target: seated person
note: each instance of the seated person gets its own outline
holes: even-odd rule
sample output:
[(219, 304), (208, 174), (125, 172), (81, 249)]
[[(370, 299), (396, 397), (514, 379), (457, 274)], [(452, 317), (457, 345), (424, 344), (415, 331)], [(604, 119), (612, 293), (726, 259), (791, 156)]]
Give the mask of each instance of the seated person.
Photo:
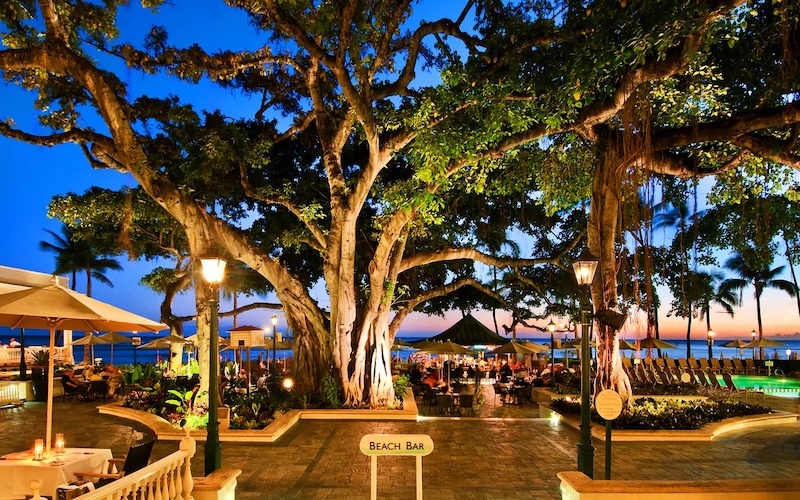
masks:
[(510, 381), (513, 376), (513, 371), (508, 364), (504, 364), (501, 368), (499, 374), (501, 383), (506, 383), (510, 382)]
[(22, 345), (16, 339), (12, 337), (9, 342), (9, 347), (13, 347), (12, 348), (16, 347), (20, 347)]
[(115, 396), (118, 389), (124, 385), (124, 376), (119, 369), (111, 365), (107, 365), (102, 373), (102, 377), (107, 380), (108, 392), (109, 396)]
[(82, 400), (86, 398), (87, 393), (88, 389), (88, 384), (83, 383), (76, 379), (74, 371), (70, 369), (63, 372), (61, 379), (66, 391), (73, 389), (78, 395), (78, 399)]
[(102, 372), (100, 367), (96, 367), (92, 370), (91, 374), (88, 379), (90, 382), (95, 381), (102, 381), (103, 379)]
[(437, 371), (433, 371), (424, 378), (421, 383), (428, 386), (432, 389), (436, 388), (440, 384), (440, 379)]

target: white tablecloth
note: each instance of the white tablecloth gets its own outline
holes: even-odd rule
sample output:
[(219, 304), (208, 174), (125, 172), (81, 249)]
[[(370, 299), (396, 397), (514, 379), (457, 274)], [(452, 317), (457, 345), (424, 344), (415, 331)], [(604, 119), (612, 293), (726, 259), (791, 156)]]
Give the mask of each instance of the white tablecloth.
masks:
[(111, 450), (107, 449), (67, 448), (63, 454), (55, 454), (41, 461), (36, 461), (31, 458), (31, 451), (4, 455), (0, 460), (0, 500), (23, 498), (32, 494), (30, 484), (32, 480), (39, 479), (44, 481), (40, 495), (54, 498), (57, 486), (76, 480), (74, 472), (101, 472), (107, 460), (112, 458)]

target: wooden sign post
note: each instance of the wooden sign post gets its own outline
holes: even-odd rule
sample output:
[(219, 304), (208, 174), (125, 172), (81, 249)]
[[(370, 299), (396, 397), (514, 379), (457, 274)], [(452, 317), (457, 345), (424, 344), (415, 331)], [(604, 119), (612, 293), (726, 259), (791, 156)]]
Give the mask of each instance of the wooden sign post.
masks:
[(369, 434), (362, 437), (360, 444), (360, 449), (363, 454), (371, 457), (371, 500), (377, 500), (377, 457), (384, 455), (401, 455), (416, 456), (416, 500), (422, 500), (422, 457), (430, 454), (434, 450), (434, 445), (430, 436), (422, 434)]

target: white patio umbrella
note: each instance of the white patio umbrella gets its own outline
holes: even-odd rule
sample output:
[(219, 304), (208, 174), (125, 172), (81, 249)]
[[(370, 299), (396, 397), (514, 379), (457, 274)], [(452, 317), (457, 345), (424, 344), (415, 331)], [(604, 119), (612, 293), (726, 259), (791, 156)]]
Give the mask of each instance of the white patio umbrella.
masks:
[(106, 341), (111, 344), (111, 365), (114, 365), (114, 344), (121, 343), (133, 343), (131, 338), (113, 331), (109, 331), (109, 332), (98, 337)]
[(125, 331), (146, 331), (157, 332), (167, 326), (59, 286), (55, 277), (50, 285), (7, 293), (0, 295), (0, 325), (15, 328), (46, 329), (50, 334), (50, 353), (48, 367), (48, 386), (46, 433), (46, 451), (49, 452), (51, 446), (53, 399), (53, 384), (55, 337), (55, 329), (67, 329), (87, 332), (116, 330)]
[[(87, 345), (91, 346), (91, 352), (92, 366), (94, 363), (95, 356), (94, 353), (94, 345), (101, 344), (107, 344), (112, 343), (108, 341), (108, 340), (98, 336), (93, 335), (92, 332), (88, 332), (81, 338), (72, 342), (71, 345)], [(84, 360), (84, 365), (86, 365), (86, 360)], [(113, 349), (113, 343), (112, 346)]]

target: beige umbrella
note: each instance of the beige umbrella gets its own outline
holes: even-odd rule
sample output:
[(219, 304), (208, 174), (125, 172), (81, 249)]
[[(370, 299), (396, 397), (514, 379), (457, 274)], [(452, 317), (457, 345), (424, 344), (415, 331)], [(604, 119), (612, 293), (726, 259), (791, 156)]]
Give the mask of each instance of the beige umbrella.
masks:
[[(190, 342), (197, 346), (199, 342), (199, 334), (194, 334), (184, 338), (185, 342)], [(228, 339), (221, 336), (218, 336), (219, 345), (226, 346), (228, 345)]]
[(769, 339), (760, 339), (745, 344), (742, 348), (758, 348), (775, 347), (786, 346), (787, 344), (783, 342)]
[[(418, 350), (422, 352), (434, 354), (469, 354), (473, 352), (459, 344), (449, 341), (437, 342), (439, 341), (432, 341), (426, 346)], [(450, 383), (450, 370), (447, 371), (448, 387)]]
[(722, 347), (739, 348), (743, 348), (747, 346), (749, 344), (745, 341), (740, 339), (736, 339), (728, 342), (722, 345)]
[(624, 339), (619, 339), (619, 349), (622, 350), (637, 350), (635, 345)]
[(99, 338), (106, 340), (111, 344), (111, 365), (115, 364), (114, 363), (114, 344), (119, 343), (133, 343), (131, 338), (113, 331), (111, 331), (103, 335), (100, 335)]
[(512, 340), (506, 344), (489, 352), (491, 354), (533, 354), (545, 351), (549, 349), (545, 348), (543, 350), (537, 350), (529, 346)]
[(653, 337), (646, 337), (639, 342), (640, 348), (646, 348), (669, 349), (674, 349), (677, 347), (674, 345), (669, 343)]
[[(108, 340), (102, 338), (94, 335), (90, 332), (85, 334), (82, 338), (72, 342), (71, 345), (87, 345), (91, 346), (91, 353), (92, 365), (94, 365), (94, 361), (95, 357), (94, 352), (94, 345), (101, 344), (111, 344)], [(84, 365), (87, 365), (86, 360), (84, 360)]]
[(550, 347), (545, 345), (529, 341), (525, 341), (520, 344), (523, 346), (533, 350), (537, 353), (542, 353), (550, 351)]
[(15, 328), (46, 329), (50, 334), (50, 353), (48, 367), (49, 388), (48, 393), (46, 425), (46, 451), (50, 452), (52, 432), (53, 386), (55, 339), (55, 329), (67, 329), (87, 332), (116, 330), (127, 331), (147, 331), (156, 332), (165, 328), (166, 326), (60, 286), (55, 277), (50, 285), (12, 292), (0, 294), (0, 325)]

